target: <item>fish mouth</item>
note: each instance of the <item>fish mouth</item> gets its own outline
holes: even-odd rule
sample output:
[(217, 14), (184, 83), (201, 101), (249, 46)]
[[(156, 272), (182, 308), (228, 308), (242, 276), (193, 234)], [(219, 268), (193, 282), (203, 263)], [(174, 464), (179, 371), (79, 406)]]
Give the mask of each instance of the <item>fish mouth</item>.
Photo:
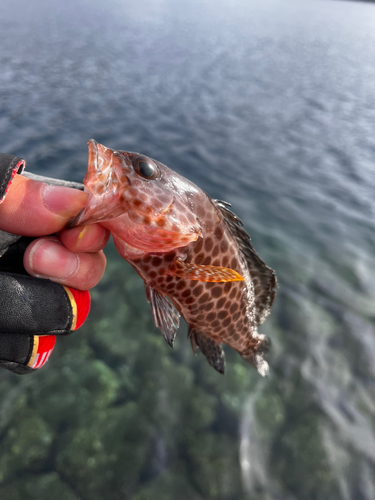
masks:
[(88, 166), (93, 165), (97, 166), (98, 160), (98, 143), (94, 139), (90, 139), (87, 144), (88, 144)]
[(88, 140), (88, 163), (87, 172), (84, 181), (85, 187), (91, 192), (95, 193), (95, 189), (90, 189), (90, 185), (93, 181), (97, 182), (98, 176), (104, 175), (103, 168), (107, 165), (111, 167), (113, 163), (113, 154), (112, 150), (107, 148), (93, 139)]
[[(88, 140), (88, 163), (87, 172), (84, 181), (86, 189), (94, 195), (103, 194), (98, 191), (98, 185), (100, 186), (104, 184), (105, 189), (113, 189), (113, 184), (118, 184), (118, 180), (115, 174), (122, 170), (121, 168), (123, 160), (122, 155), (118, 152), (99, 143), (93, 139)], [(123, 175), (122, 174), (121, 179), (122, 185), (126, 181), (129, 186), (131, 183), (128, 176)]]
[(107, 220), (118, 216), (124, 211), (119, 202), (121, 191), (127, 188), (130, 184), (130, 180), (123, 172), (123, 158), (118, 152), (104, 146), (93, 139), (88, 140), (88, 162), (87, 171), (84, 181), (85, 191), (89, 193), (89, 199), (85, 206), (74, 218), (70, 220), (67, 226), (69, 228), (81, 225), (91, 224)]

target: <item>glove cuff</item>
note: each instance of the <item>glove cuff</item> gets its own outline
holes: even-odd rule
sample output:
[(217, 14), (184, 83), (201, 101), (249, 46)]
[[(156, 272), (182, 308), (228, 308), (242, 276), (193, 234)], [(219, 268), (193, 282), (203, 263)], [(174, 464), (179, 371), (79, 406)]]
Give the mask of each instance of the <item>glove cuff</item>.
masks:
[(27, 364), (28, 367), (35, 369), (41, 368), (47, 361), (52, 352), (55, 345), (56, 339), (56, 335), (52, 335), (38, 336), (36, 334), (33, 338), (33, 347), (30, 358)]
[(68, 296), (72, 308), (72, 312), (73, 316), (72, 321), (70, 328), (71, 332), (77, 330), (85, 321), (89, 313), (91, 302), (90, 294), (88, 290), (82, 291), (69, 287), (63, 286), (64, 289)]
[(6, 154), (0, 153), (0, 204), (3, 201), (16, 174), (21, 174), (25, 166), (25, 161), (21, 158)]
[(37, 369), (41, 368), (48, 360), (54, 348), (56, 339), (56, 335), (45, 335), (41, 336), (37, 335), (9, 334), (1, 334), (0, 338), (1, 352), (0, 368), (4, 368), (18, 374), (24, 374), (32, 372)]
[(57, 335), (66, 334), (79, 328), (87, 317), (90, 305), (90, 296), (88, 291), (81, 291), (66, 287), (45, 279), (36, 279), (29, 276), (0, 272), (0, 333), (14, 333), (44, 335), (48, 334)]
[(90, 304), (90, 295), (88, 291), (81, 291), (59, 285), (48, 280), (36, 279), (27, 276), (5, 273), (0, 273), (0, 368), (5, 368), (18, 374), (25, 374), (40, 368), (47, 362), (55, 344), (56, 334), (61, 335), (67, 334), (78, 329), (84, 322), (89, 312)]

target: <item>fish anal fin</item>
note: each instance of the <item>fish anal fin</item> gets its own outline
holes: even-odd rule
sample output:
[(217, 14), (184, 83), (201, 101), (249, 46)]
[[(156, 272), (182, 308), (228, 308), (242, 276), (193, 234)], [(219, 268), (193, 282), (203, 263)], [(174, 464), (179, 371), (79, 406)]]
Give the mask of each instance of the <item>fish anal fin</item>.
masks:
[(197, 341), (195, 333), (195, 330), (189, 328), (188, 334), (188, 338), (190, 338), (192, 349), (195, 357), (196, 355)]
[(224, 352), (220, 344), (215, 341), (208, 336), (198, 331), (193, 328), (189, 328), (189, 332), (188, 335), (191, 341), (194, 354), (196, 346), (198, 346), (203, 354), (204, 354), (209, 364), (216, 370), (223, 375), (225, 371), (225, 357)]
[(217, 266), (203, 265), (185, 262), (180, 259), (176, 259), (175, 268), (169, 273), (185, 279), (207, 282), (221, 282), (240, 281), (244, 281), (244, 278), (234, 270)]
[(151, 306), (155, 324), (161, 331), (165, 340), (173, 349), (173, 344), (176, 333), (179, 327), (179, 319), (180, 315), (174, 305), (169, 301), (167, 297), (160, 292), (149, 285), (145, 285), (146, 297)]

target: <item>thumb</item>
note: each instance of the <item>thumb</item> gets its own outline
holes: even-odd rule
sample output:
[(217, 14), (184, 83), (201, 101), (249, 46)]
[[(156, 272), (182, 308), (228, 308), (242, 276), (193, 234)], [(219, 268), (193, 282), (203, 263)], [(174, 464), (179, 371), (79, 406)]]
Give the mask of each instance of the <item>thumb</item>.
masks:
[(4, 200), (0, 205), (0, 229), (15, 234), (26, 236), (41, 236), (56, 233), (65, 227), (69, 219), (78, 213), (86, 203), (88, 194), (76, 189), (59, 186), (53, 186), (37, 181), (29, 179), (20, 175), (16, 174)]

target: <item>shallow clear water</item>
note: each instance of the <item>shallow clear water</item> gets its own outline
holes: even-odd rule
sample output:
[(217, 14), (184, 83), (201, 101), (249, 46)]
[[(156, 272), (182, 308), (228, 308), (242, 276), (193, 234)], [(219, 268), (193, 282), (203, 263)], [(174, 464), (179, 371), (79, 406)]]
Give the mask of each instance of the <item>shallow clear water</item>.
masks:
[(25, 157), (31, 172), (82, 181), (87, 163), (86, 141), (92, 137), (108, 146), (147, 153), (194, 181), (213, 197), (228, 200), (244, 222), (261, 257), (276, 270), (280, 286), (273, 312), (261, 329), (273, 339), (269, 379), (262, 379), (230, 351), (225, 378), (215, 373), (200, 356), (194, 358), (182, 327), (173, 353), (154, 326), (141, 281), (109, 245), (107, 274), (93, 293), (93, 310), (87, 325), (75, 335), (61, 340), (46, 370), (25, 379), (1, 373), (0, 440), (0, 498), (48, 498), (52, 487), (58, 499), (289, 499), (375, 499), (375, 222), (375, 4), (328, 1), (142, 1), (49, 1), (3, 0), (0, 27), (0, 151)]

